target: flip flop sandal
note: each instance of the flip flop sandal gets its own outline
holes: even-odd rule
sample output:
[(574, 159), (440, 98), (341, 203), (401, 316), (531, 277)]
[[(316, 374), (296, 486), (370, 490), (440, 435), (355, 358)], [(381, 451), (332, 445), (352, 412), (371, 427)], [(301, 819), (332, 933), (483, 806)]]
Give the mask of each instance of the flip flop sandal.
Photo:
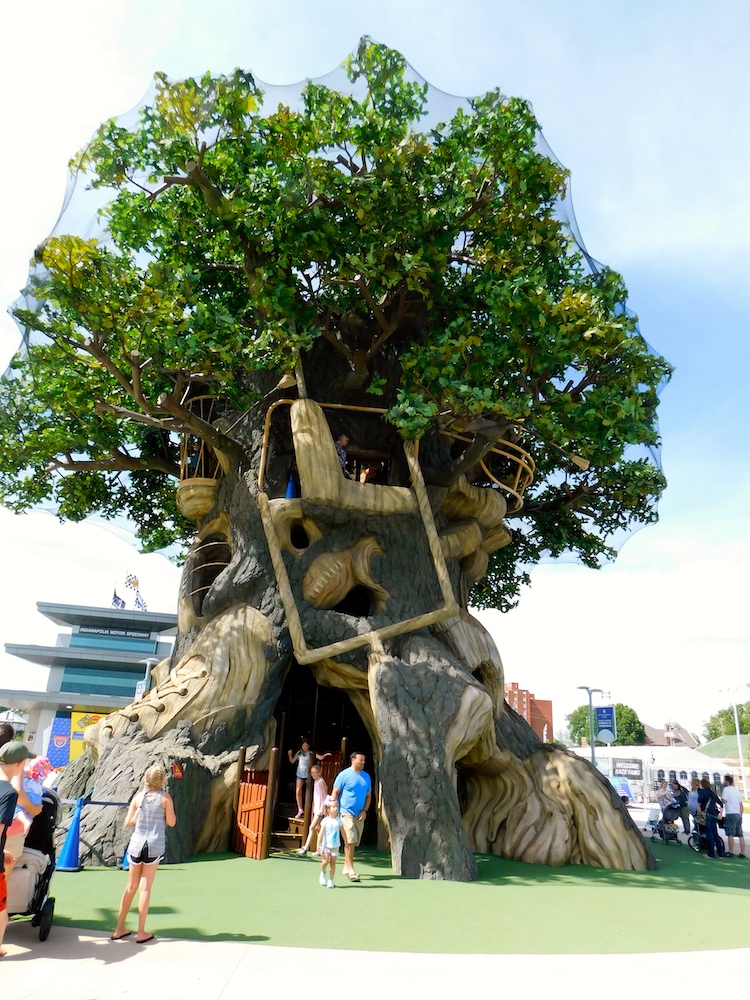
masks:
[(117, 936), (113, 934), (110, 936), (110, 940), (115, 941), (119, 941), (131, 935), (132, 931), (127, 931), (122, 934)]
[(350, 872), (352, 873), (347, 873), (346, 877), (348, 878), (350, 882), (356, 883), (360, 883), (360, 876), (354, 872)]

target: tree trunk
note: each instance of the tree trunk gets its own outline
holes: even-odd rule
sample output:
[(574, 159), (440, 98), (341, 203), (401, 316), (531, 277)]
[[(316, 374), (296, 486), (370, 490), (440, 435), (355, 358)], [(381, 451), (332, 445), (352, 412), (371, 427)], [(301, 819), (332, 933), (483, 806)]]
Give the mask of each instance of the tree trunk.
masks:
[[(277, 734), (273, 712), (293, 656), (310, 665), (319, 683), (347, 690), (371, 735), (379, 779), (380, 811), (386, 823), (395, 870), (408, 877), (468, 880), (476, 877), (475, 850), (546, 864), (583, 863), (644, 870), (654, 863), (641, 837), (609, 786), (587, 763), (539, 742), (527, 725), (504, 706), (502, 665), (493, 640), (461, 605), (460, 597), (486, 569), (488, 554), (508, 541), (501, 492), (472, 485), (464, 475), (446, 487), (425, 490), (415, 447), (405, 448), (381, 417), (360, 411), (325, 411), (309, 398), (278, 405), (269, 418), (266, 450), (262, 453), (265, 408), (250, 411), (233, 431), (248, 457), (246, 472), (236, 470), (219, 482), (202, 516), (182, 577), (175, 654), (154, 671), (154, 686), (141, 702), (109, 717), (87, 732), (95, 795), (129, 799), (149, 764), (161, 759), (168, 768), (179, 821), (168, 847), (169, 860), (181, 860), (196, 850), (226, 846), (230, 834), (232, 781), (239, 746), (253, 746), (251, 757), (262, 768)], [(119, 859), (128, 835), (119, 827), (123, 810), (92, 806), (83, 813), (83, 837), (107, 864)], [(356, 446), (361, 466), (377, 454), (383, 481), (374, 483), (344, 476), (333, 442), (344, 430)], [(426, 442), (423, 451), (432, 469), (449, 460), (439, 444)], [(70, 783), (85, 774), (85, 762), (70, 774)]]

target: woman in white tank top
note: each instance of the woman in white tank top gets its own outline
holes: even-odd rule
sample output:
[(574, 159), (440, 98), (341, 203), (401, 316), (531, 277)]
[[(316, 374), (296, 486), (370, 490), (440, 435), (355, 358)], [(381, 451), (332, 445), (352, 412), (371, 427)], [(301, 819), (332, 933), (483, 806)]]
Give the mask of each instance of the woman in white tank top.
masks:
[(146, 771), (144, 778), (145, 788), (131, 799), (125, 823), (125, 827), (135, 827), (127, 851), (129, 865), (127, 886), (122, 896), (117, 925), (111, 936), (111, 940), (119, 940), (129, 936), (131, 932), (126, 930), (125, 922), (136, 893), (139, 889), (137, 943), (144, 943), (153, 939), (154, 935), (146, 932), (145, 925), (150, 903), (151, 888), (158, 866), (164, 855), (166, 826), (175, 827), (176, 819), (172, 798), (164, 789), (166, 777), (164, 769), (154, 765)]

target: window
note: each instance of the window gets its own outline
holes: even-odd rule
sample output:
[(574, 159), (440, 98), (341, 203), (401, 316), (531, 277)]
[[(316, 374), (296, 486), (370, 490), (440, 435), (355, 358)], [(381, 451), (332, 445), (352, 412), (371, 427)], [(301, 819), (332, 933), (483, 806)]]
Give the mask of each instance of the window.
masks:
[(63, 671), (63, 678), (60, 687), (60, 692), (71, 692), (94, 695), (99, 694), (121, 697), (132, 698), (135, 692), (136, 683), (143, 678), (145, 670), (139, 667), (138, 671), (114, 670), (66, 666)]
[(70, 641), (70, 648), (103, 649), (127, 652), (135, 652), (154, 653), (156, 649), (156, 641), (151, 639), (140, 639), (112, 636), (82, 634), (71, 634)]

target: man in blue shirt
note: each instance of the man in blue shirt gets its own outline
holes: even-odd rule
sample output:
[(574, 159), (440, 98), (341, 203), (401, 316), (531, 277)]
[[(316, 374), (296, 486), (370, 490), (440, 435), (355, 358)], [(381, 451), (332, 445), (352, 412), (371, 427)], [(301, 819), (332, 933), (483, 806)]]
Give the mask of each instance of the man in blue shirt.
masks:
[(360, 882), (359, 876), (354, 870), (354, 851), (360, 841), (366, 816), (372, 797), (370, 776), (364, 771), (365, 755), (355, 751), (351, 756), (351, 766), (339, 773), (335, 780), (332, 795), (338, 802), (343, 826), (345, 859), (343, 874), (352, 882)]

